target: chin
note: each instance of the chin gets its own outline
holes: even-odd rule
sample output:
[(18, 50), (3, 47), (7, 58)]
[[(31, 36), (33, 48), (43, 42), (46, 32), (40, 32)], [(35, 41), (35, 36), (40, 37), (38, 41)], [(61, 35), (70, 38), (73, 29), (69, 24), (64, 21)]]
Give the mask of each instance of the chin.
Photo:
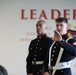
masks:
[(63, 35), (67, 33), (58, 32), (62, 35)]

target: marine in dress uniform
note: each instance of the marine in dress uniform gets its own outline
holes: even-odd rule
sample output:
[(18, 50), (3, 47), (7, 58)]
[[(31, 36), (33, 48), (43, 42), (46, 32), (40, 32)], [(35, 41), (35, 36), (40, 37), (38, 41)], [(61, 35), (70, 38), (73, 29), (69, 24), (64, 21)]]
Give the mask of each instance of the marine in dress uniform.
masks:
[[(72, 61), (76, 56), (76, 40), (73, 38), (69, 38), (67, 34), (67, 28), (66, 30), (67, 26), (67, 22), (66, 19), (61, 17), (62, 18), (58, 18), (56, 21), (57, 23), (57, 30), (53, 32), (55, 32), (54, 38), (55, 40), (53, 43), (50, 48), (50, 51), (48, 51), (52, 53), (49, 53), (49, 60), (50, 64), (49, 62), (49, 67), (51, 75), (72, 75), (70, 67)], [(61, 35), (62, 34), (64, 35)]]
[[(49, 54), (47, 56), (47, 60), (45, 60), (45, 66), (48, 65), (49, 67), (49, 69), (50, 75), (72, 75), (70, 67), (71, 65), (72, 60), (76, 57), (76, 40), (75, 39), (70, 37), (70, 39), (67, 34), (68, 27), (68, 23), (66, 18), (61, 17), (59, 18), (58, 18), (54, 21), (56, 21), (56, 30), (53, 32), (55, 33), (54, 36), (54, 41), (50, 47)], [(45, 72), (44, 75), (48, 75), (46, 73), (48, 72)]]
[[(45, 33), (43, 36), (39, 37), (39, 36), (35, 39), (31, 41), (31, 43), (29, 47), (29, 54), (27, 58), (27, 73), (34, 73), (34, 75), (40, 75), (41, 72), (42, 74), (42, 69), (43, 63), (46, 57), (47, 53), (47, 50), (49, 52), (50, 45), (52, 44), (52, 40), (48, 37), (47, 37)], [(48, 72), (48, 65), (47, 67), (45, 66)]]
[[(61, 37), (65, 40), (59, 42), (55, 42), (52, 48), (51, 53), (51, 68), (50, 66), (51, 71), (51, 75), (52, 75), (53, 70), (56, 69), (56, 71), (54, 75), (71, 75), (71, 71), (70, 67), (72, 59), (74, 59), (76, 55), (76, 47), (72, 46), (73, 42), (76, 42), (76, 40), (75, 40), (72, 38), (69, 39), (67, 44), (66, 40), (68, 39), (68, 38), (67, 34), (66, 34)], [(62, 47), (64, 50), (60, 60), (58, 64), (62, 63), (61, 64), (60, 68), (59, 66), (55, 68), (55, 64), (56, 65), (59, 53), (59, 52), (61, 49)]]
[[(44, 69), (43, 69), (45, 67), (45, 71), (48, 71), (48, 66), (44, 66), (43, 62), (44, 63), (47, 53), (49, 53), (49, 49), (53, 41), (53, 40), (51, 39), (46, 35), (46, 33), (44, 33), (43, 35), (40, 36), (38, 35), (37, 38), (35, 38), (35, 39), (31, 41), (30, 45), (29, 45), (29, 53), (27, 57), (26, 62), (28, 63), (26, 64), (27, 75), (42, 75)], [(37, 28), (38, 28), (39, 25), (39, 28), (41, 28), (41, 25), (44, 24), (44, 21), (41, 20), (37, 23)], [(43, 31), (42, 31), (42, 29), (41, 29), (41, 32), (40, 29), (36, 29), (39, 30), (39, 31), (37, 31), (39, 35), (39, 31), (40, 31), (40, 33), (44, 31), (44, 27), (43, 27)], [(45, 26), (45, 25), (44, 25)]]

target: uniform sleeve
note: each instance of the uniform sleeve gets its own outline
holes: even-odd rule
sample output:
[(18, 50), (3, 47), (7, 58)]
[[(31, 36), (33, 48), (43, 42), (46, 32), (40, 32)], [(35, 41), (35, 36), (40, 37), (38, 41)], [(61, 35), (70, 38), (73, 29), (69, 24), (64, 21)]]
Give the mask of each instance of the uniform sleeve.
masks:
[(76, 47), (76, 44), (73, 43), (76, 43), (76, 39), (71, 38), (73, 39), (68, 40), (68, 44), (69, 43)]
[(70, 39), (69, 39), (67, 44), (67, 42), (62, 40), (63, 41), (59, 42), (62, 47), (69, 52), (74, 56), (76, 56), (76, 46), (72, 44), (75, 42), (76, 42), (76, 40), (72, 39)]
[[(30, 54), (30, 49), (27, 57), (26, 60), (26, 70), (27, 74), (32, 73), (32, 62)], [(30, 45), (29, 46), (30, 48)]]

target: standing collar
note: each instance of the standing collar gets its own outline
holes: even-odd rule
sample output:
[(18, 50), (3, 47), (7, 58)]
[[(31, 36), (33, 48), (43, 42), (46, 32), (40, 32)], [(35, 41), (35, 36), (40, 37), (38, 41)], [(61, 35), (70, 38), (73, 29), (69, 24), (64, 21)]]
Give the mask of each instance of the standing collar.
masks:
[(45, 38), (46, 36), (46, 34), (44, 34), (40, 36), (38, 35), (37, 34), (37, 38), (42, 39), (40, 38)]
[(65, 34), (61, 36), (63, 37), (62, 38), (65, 40), (69, 37), (67, 36), (69, 35)]

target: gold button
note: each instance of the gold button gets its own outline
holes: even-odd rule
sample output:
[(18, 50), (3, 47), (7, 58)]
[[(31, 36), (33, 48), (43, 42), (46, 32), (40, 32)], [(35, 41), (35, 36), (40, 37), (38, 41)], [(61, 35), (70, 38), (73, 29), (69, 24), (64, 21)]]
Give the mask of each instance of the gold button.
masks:
[(42, 48), (39, 49), (42, 50)]
[(38, 41), (39, 43), (39, 40)]
[(37, 47), (36, 48), (37, 50)]
[(55, 45), (54, 50), (56, 47)]
[(35, 52), (37, 52), (36, 50)]
[(55, 52), (55, 50), (52, 51)]
[(58, 43), (55, 44), (58, 45)]
[(50, 60), (53, 61), (53, 59)]
[(39, 72), (36, 73), (39, 74)]
[(35, 44), (38, 45), (38, 44), (39, 43)]
[(40, 72), (42, 71), (40, 70), (39, 70)]
[(61, 72), (63, 72), (62, 69)]
[(35, 56), (36, 58), (36, 55)]
[(51, 56), (54, 57), (54, 55)]
[(33, 59), (36, 60), (36, 58)]
[(32, 50), (32, 48), (29, 49)]
[(40, 37), (39, 37), (40, 39), (42, 38)]

